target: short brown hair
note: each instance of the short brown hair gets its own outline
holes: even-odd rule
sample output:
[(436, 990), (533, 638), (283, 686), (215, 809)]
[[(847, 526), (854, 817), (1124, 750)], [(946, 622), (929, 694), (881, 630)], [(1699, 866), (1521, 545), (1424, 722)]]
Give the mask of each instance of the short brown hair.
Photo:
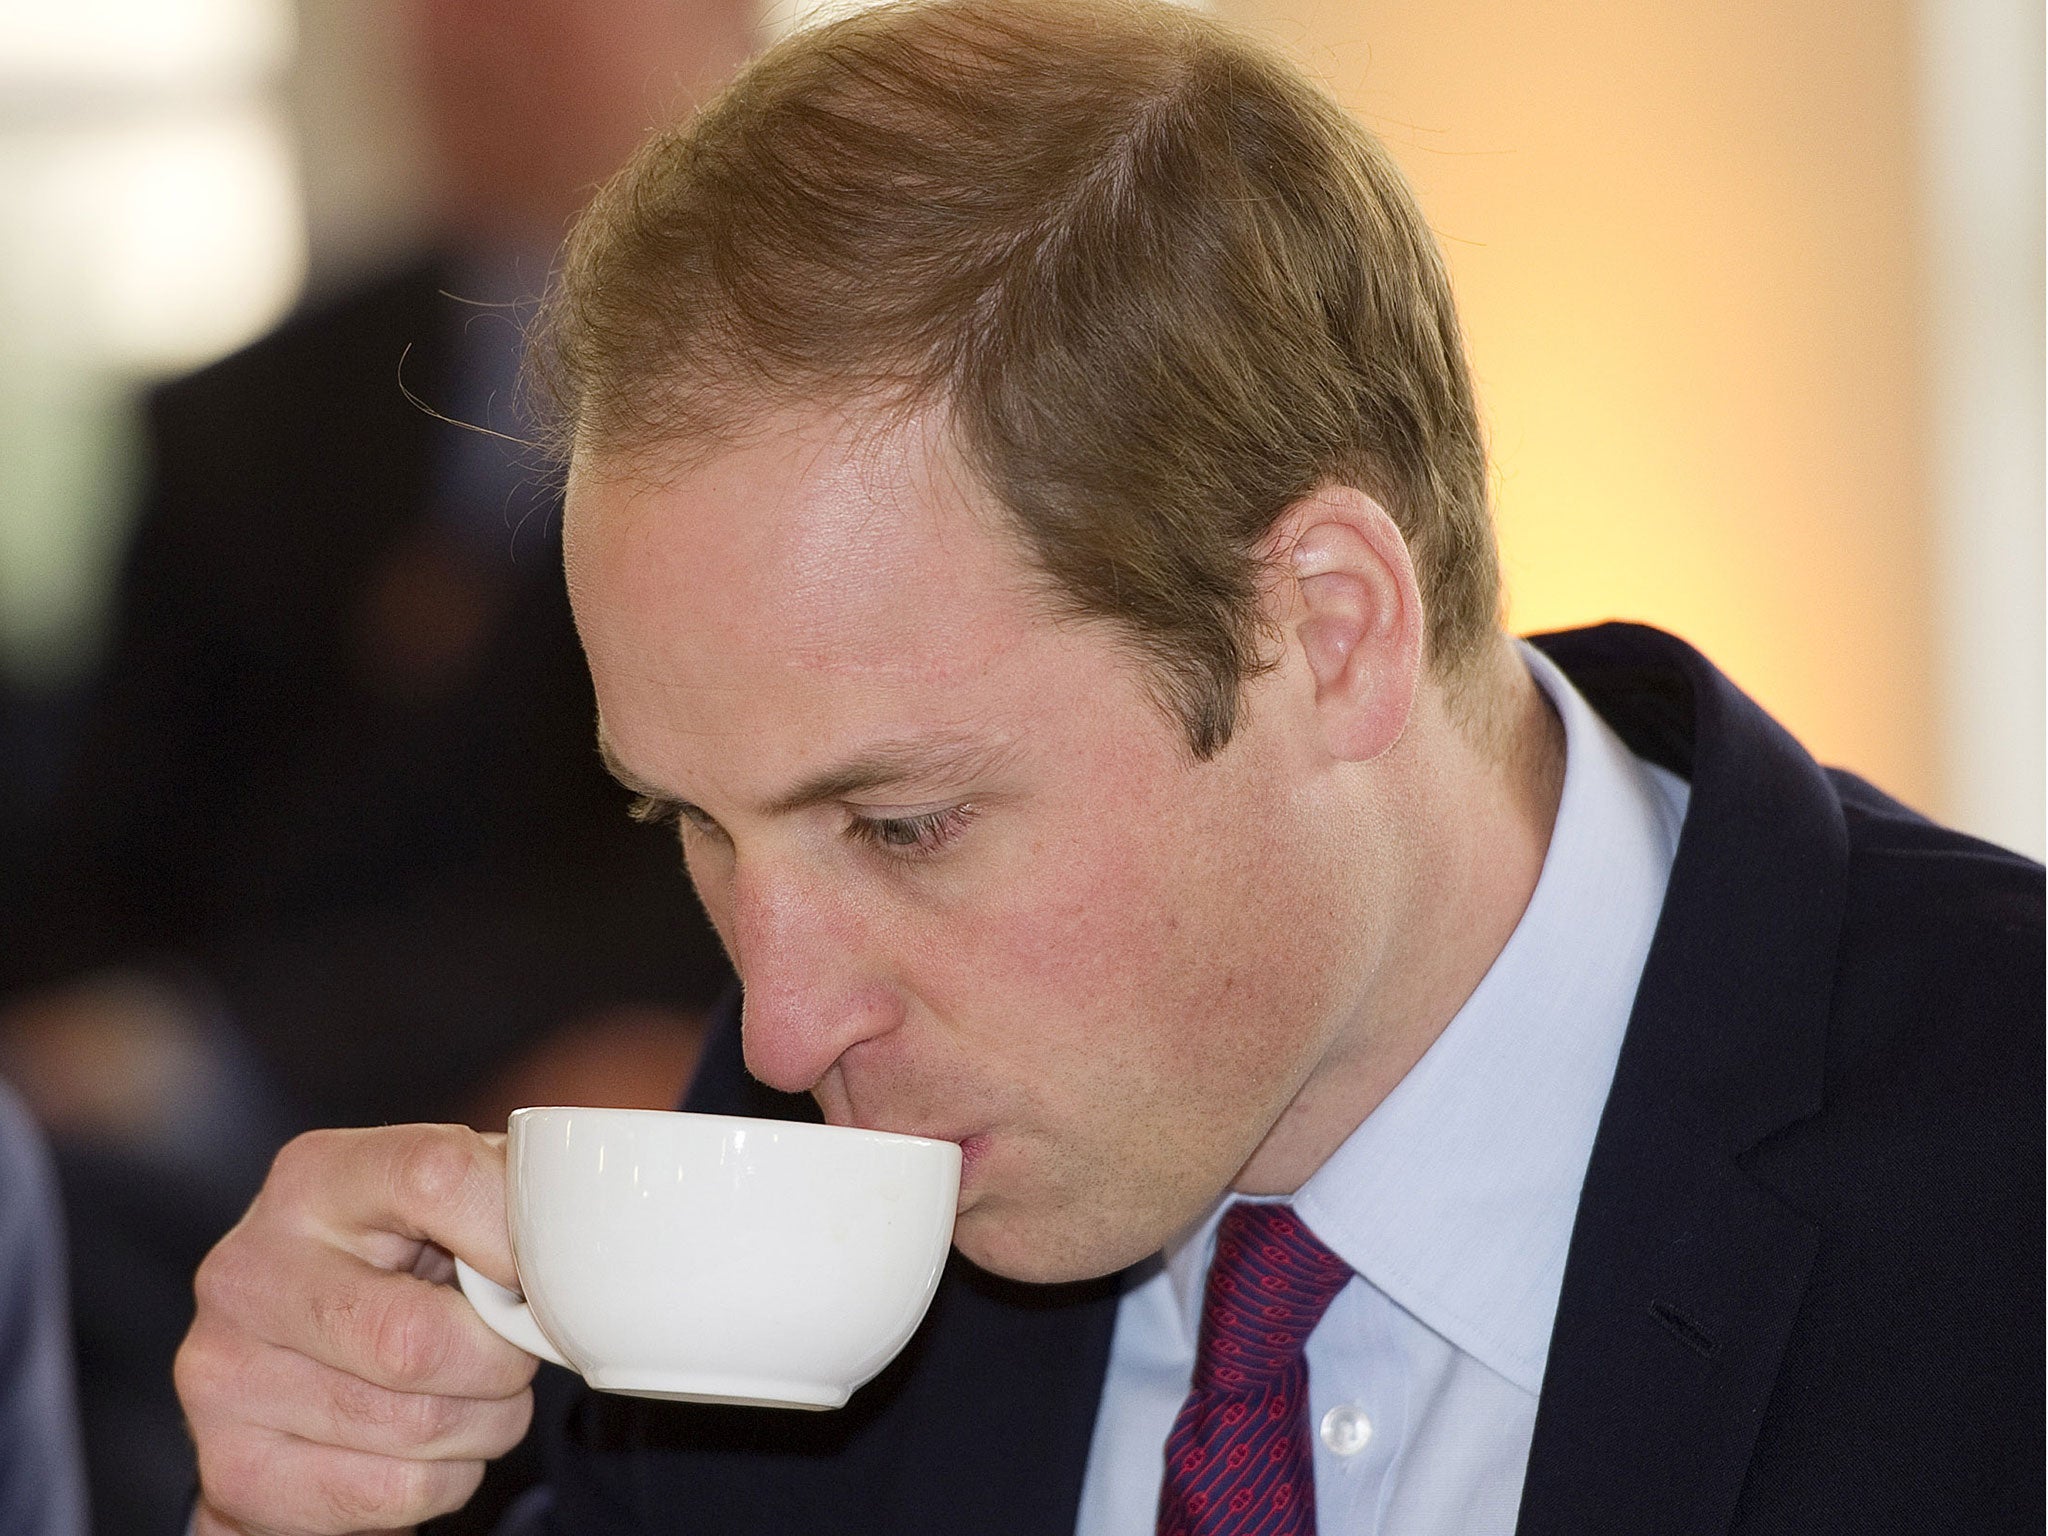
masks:
[(1355, 485), (1383, 502), (1410, 544), (1427, 615), (1428, 658), (1452, 682), (1494, 635), (1500, 599), (1482, 440), (1447, 277), (1413, 196), (1383, 148), (1290, 65), (1212, 20), (1160, 0), (901, 0), (799, 33), (766, 54), (692, 120), (655, 136), (597, 196), (571, 235), (536, 354), (564, 447), (601, 456), (667, 452), (742, 431), (764, 404), (886, 402), (898, 408), (942, 407), (963, 456), (1007, 510), (1064, 611), (1111, 621), (1150, 664), (1156, 689), (1203, 758), (1230, 739), (1245, 682), (1261, 668), (1257, 547), (1286, 506), (1325, 483)]

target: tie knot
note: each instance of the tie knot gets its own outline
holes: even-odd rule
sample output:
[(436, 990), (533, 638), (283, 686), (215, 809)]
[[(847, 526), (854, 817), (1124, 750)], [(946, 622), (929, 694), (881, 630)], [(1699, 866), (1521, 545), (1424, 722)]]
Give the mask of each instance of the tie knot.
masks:
[(1308, 1337), (1353, 1272), (1347, 1264), (1324, 1245), (1290, 1209), (1280, 1204), (1239, 1202), (1223, 1215), (1208, 1278), (1194, 1386), (1224, 1393), (1253, 1392), (1273, 1384), (1287, 1367), (1300, 1358)]

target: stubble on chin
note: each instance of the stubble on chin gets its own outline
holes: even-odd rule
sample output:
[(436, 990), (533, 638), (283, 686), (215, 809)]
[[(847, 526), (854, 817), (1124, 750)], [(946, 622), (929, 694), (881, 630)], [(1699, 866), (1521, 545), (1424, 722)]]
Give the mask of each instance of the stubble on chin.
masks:
[(954, 1246), (980, 1269), (1009, 1280), (1045, 1285), (1086, 1282), (1113, 1275), (1151, 1258), (1201, 1221), (1224, 1191), (1223, 1180), (1207, 1181), (1183, 1166), (1170, 1181), (1130, 1181), (1131, 1169), (1118, 1181), (1113, 1156), (1095, 1163), (1096, 1172), (1062, 1197), (1030, 1199), (990, 1192), (961, 1214), (955, 1231)]

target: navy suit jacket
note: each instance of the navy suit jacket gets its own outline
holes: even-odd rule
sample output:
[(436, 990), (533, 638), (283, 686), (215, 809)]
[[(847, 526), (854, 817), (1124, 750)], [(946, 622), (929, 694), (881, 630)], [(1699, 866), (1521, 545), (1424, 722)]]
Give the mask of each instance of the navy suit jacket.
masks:
[[(1581, 1198), (1538, 1412), (1518, 1530), (1526, 1536), (2040, 1532), (2043, 1524), (2043, 883), (2038, 865), (1931, 825), (1851, 776), (1825, 770), (1699, 655), (1669, 635), (1610, 625), (1537, 640), (1635, 751), (1691, 780), (1692, 801)], [(954, 1259), (920, 1335), (890, 1369), (835, 1415), (661, 1404), (579, 1391), (555, 1374), (542, 1401), (554, 1500), (540, 1527), (556, 1532), (881, 1533), (1065, 1536), (1073, 1529), (1121, 1279), (1054, 1289), (1008, 1285)], [(742, 1071), (736, 1010), (729, 1010), (690, 1107), (733, 1114), (812, 1115), (808, 1102), (768, 1093)]]

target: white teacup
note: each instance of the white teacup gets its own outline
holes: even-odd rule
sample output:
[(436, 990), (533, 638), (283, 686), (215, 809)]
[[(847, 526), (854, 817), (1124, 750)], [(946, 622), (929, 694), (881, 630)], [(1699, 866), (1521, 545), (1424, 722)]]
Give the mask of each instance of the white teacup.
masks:
[(511, 1116), (507, 1146), (507, 1225), (524, 1300), (457, 1261), (461, 1288), (488, 1325), (518, 1347), (577, 1371), (597, 1389), (650, 1397), (819, 1409), (837, 1407), (899, 1353), (926, 1312), (948, 1254), (957, 1201), (961, 1151), (951, 1142), (814, 1124), (641, 1110), (549, 1107), (520, 1109)]

